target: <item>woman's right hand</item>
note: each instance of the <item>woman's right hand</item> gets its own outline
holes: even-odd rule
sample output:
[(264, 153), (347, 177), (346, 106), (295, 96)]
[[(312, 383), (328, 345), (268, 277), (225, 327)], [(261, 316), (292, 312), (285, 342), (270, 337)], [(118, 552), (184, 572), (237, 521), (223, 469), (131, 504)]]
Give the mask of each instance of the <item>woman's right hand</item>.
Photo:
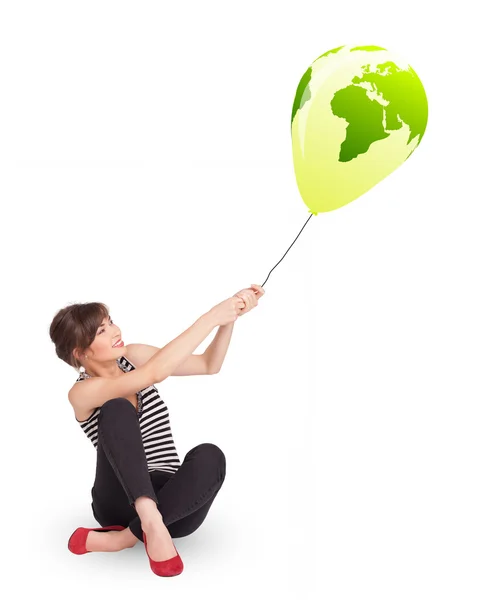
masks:
[(221, 326), (235, 322), (240, 313), (245, 306), (245, 302), (240, 298), (236, 296), (233, 296), (214, 306), (208, 313), (213, 320), (216, 326)]

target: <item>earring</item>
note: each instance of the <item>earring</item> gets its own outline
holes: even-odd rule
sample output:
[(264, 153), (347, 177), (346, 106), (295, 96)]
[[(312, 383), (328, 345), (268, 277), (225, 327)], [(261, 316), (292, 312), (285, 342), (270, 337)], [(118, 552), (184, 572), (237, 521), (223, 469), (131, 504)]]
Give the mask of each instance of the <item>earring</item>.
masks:
[(81, 366), (79, 370), (80, 370), (81, 377), (84, 379), (90, 378), (90, 374), (89, 376), (87, 372), (86, 374), (85, 367), (83, 366)]

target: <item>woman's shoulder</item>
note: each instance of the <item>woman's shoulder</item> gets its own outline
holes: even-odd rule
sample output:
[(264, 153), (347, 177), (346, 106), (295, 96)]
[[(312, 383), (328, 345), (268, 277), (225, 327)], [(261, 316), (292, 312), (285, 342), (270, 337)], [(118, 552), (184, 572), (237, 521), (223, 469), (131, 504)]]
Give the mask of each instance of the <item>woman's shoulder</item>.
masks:
[(84, 386), (88, 380), (79, 377), (73, 384), (69, 390), (68, 393), (68, 397), (70, 400), (75, 397), (81, 392), (82, 386)]
[(79, 408), (84, 404), (84, 399), (89, 395), (89, 387), (93, 385), (93, 379), (91, 378), (86, 379), (78, 378), (68, 392), (68, 399), (73, 409), (76, 419), (80, 422), (87, 420), (94, 411), (94, 407), (92, 410)]

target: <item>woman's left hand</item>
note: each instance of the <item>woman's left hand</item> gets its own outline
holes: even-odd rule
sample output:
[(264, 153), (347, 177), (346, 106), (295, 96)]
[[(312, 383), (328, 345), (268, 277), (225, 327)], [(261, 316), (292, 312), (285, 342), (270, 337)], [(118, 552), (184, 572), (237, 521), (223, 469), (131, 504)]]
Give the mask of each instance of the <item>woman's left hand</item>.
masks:
[(254, 308), (258, 304), (258, 300), (266, 293), (263, 288), (257, 284), (252, 284), (250, 288), (245, 288), (234, 295), (240, 298), (245, 302), (245, 307), (241, 311), (238, 316), (242, 316)]

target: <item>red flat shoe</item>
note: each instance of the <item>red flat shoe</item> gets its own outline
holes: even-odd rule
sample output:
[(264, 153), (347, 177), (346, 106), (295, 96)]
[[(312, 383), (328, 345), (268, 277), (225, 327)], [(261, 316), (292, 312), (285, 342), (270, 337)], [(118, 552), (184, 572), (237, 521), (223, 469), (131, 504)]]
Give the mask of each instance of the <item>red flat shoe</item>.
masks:
[(68, 543), (68, 548), (72, 553), (80, 555), (90, 552), (86, 548), (86, 543), (88, 535), (90, 531), (120, 531), (125, 529), (125, 527), (117, 525), (118, 526), (110, 526), (102, 528), (88, 528), (80, 527), (76, 529), (70, 537)]
[(174, 545), (177, 555), (171, 558), (164, 561), (155, 561), (151, 559), (147, 551), (146, 534), (143, 532), (144, 543), (147, 555), (149, 559), (151, 569), (156, 575), (161, 576), (172, 576), (179, 575), (183, 570), (184, 565), (181, 558), (178, 553), (178, 551)]

